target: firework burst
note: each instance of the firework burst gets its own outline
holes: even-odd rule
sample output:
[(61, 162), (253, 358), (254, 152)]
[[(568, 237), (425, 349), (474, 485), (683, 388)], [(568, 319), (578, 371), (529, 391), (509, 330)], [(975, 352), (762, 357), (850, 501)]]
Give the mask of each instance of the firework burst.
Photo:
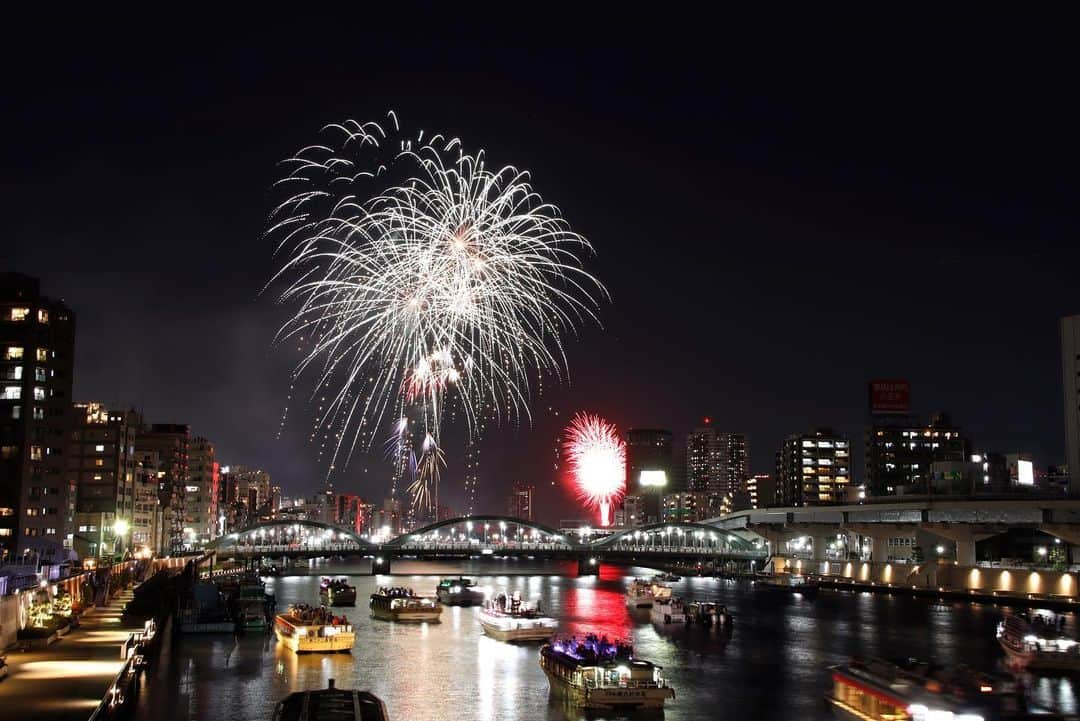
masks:
[(312, 398), (326, 399), (316, 413), (315, 426), (336, 441), (330, 467), (359, 447), (369, 447), (386, 418), (415, 417), (437, 450), (441, 442), (440, 425), (448, 405), (464, 419), (468, 438), (474, 437), (485, 420), (518, 422), (528, 417), (531, 395), (544, 377), (564, 378), (567, 369), (562, 340), (584, 321), (594, 320), (599, 298), (607, 297), (603, 286), (581, 266), (592, 247), (563, 220), (556, 206), (544, 202), (525, 172), (511, 166), (489, 169), (484, 152), (466, 153), (457, 139), (403, 135), (392, 112), (386, 124), (349, 122), (324, 127), (326, 142), (305, 147), (285, 163), (289, 173), (277, 185), (292, 192), (272, 213), (269, 232), (285, 259), (274, 279), (285, 283), (280, 300), (299, 306), (279, 332), (278, 341), (305, 339), (294, 375), (312, 378)]
[(590, 507), (598, 509), (601, 527), (610, 525), (611, 505), (625, 495), (625, 471), (626, 453), (625, 444), (614, 425), (597, 415), (577, 413), (564, 431), (564, 447), (579, 500)]

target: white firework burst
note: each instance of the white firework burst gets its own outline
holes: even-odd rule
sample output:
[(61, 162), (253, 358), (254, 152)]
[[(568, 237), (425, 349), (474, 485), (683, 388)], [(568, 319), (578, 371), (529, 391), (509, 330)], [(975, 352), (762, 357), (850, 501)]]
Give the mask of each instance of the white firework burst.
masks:
[(603, 285), (583, 268), (582, 260), (592, 248), (532, 186), (528, 173), (511, 166), (489, 169), (484, 152), (466, 153), (457, 139), (402, 135), (392, 112), (388, 124), (348, 122), (323, 128), (334, 142), (306, 147), (285, 163), (291, 170), (278, 184), (293, 191), (272, 213), (269, 235), (278, 239), (278, 252), (288, 255), (275, 278), (286, 283), (280, 299), (299, 306), (279, 332), (278, 340), (305, 339), (295, 376), (312, 375), (313, 397), (326, 398), (315, 420), (337, 443), (330, 466), (359, 446), (369, 446), (386, 418), (401, 418), (410, 410), (437, 449), (441, 445), (440, 423), (448, 405), (460, 410), (470, 439), (488, 417), (497, 423), (528, 418), (533, 387), (548, 375), (562, 380), (567, 370), (562, 340), (583, 321), (594, 320), (599, 298), (607, 297)]

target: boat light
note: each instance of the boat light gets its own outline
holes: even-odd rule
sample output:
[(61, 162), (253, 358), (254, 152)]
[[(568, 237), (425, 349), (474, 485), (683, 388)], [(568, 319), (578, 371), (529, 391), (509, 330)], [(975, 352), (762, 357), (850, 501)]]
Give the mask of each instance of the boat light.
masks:
[(486, 548), (481, 550), (481, 554), (484, 555), (491, 555), (493, 554), (493, 550), (489, 548)]
[(451, 592), (454, 593), (460, 593), (461, 591), (461, 587), (459, 586), (455, 586), (451, 587)]
[(625, 676), (630, 674), (630, 668), (624, 665), (619, 665), (616, 669), (617, 673), (621, 676)]
[(297, 628), (296, 631), (298, 636), (306, 636), (308, 631), (304, 628)]

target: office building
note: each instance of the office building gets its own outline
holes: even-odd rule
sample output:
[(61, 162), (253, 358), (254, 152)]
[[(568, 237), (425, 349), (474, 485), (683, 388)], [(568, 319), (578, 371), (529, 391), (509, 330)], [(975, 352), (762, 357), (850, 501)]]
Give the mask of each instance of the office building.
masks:
[(136, 483), (139, 467), (135, 444), (142, 425), (140, 416), (133, 411), (109, 411), (102, 403), (75, 403), (68, 408), (66, 421), (67, 437), (65, 465), (68, 480), (76, 485), (73, 547), (79, 558), (116, 556), (132, 549), (132, 532), (135, 513)]
[(1080, 495), (1080, 314), (1063, 318), (1061, 322), (1061, 341), (1063, 384), (1063, 395), (1065, 422), (1065, 433), (1066, 465), (1069, 472), (1069, 494)]
[(644, 497), (646, 522), (656, 522), (660, 520), (663, 494), (667, 493), (673, 482), (672, 435), (667, 429), (633, 428), (626, 432), (626, 492)]
[(843, 503), (848, 502), (848, 490), (851, 480), (850, 444), (847, 438), (827, 428), (821, 428), (809, 433), (789, 436), (783, 443), (777, 455), (776, 482), (783, 506), (801, 506)]
[(70, 557), (72, 528), (67, 521), (72, 518), (75, 488), (65, 475), (63, 461), (65, 414), (71, 401), (74, 355), (75, 315), (63, 302), (42, 296), (38, 280), (18, 273), (1, 273), (0, 278), (0, 562), (58, 562)]
[(187, 548), (202, 548), (219, 535), (219, 513), (218, 502), (220, 491), (220, 467), (216, 457), (216, 450), (213, 443), (202, 437), (197, 437), (190, 440), (188, 474), (184, 496), (184, 518), (183, 522), (184, 544)]
[(163, 516), (162, 520), (161, 535), (157, 543), (160, 552), (177, 554), (183, 552), (185, 541), (184, 533), (185, 523), (185, 496), (189, 473), (190, 429), (186, 424), (153, 424), (144, 427), (136, 439), (136, 453), (141, 456), (152, 454), (157, 454), (158, 496)]
[(160, 503), (159, 490), (165, 476), (160, 459), (160, 455), (155, 451), (139, 451), (136, 447), (135, 454), (135, 476), (133, 486), (134, 497), (130, 535), (130, 546), (136, 551), (148, 551), (155, 554), (163, 552), (160, 546), (163, 535), (163, 509)]
[(930, 492), (931, 464), (938, 462), (964, 462), (971, 455), (968, 441), (944, 412), (933, 415), (929, 423), (921, 423), (911, 416), (898, 416), (878, 418), (867, 430), (865, 441), (865, 482), (868, 494), (874, 496), (905, 494), (925, 494)]
[(622, 514), (623, 512), (622, 521), (625, 528), (633, 528), (645, 525), (646, 521), (645, 501), (642, 496), (630, 494), (623, 497)]
[(738, 433), (720, 432), (711, 425), (711, 420), (706, 417), (704, 426), (695, 429), (687, 436), (686, 453), (687, 490), (719, 494), (736, 493), (744, 490), (747, 473), (748, 443), (746, 436)]
[(513, 485), (512, 491), (508, 498), (507, 507), (507, 515), (524, 520), (533, 521), (533, 500), (535, 489), (534, 485), (523, 481), (516, 481)]

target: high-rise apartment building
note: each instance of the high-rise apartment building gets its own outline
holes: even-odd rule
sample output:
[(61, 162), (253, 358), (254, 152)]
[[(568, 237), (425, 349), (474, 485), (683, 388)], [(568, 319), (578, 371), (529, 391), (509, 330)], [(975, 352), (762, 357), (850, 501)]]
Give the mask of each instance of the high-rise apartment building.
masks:
[(188, 476), (185, 487), (184, 500), (184, 545), (194, 548), (202, 547), (219, 535), (218, 505), (219, 491), (219, 465), (214, 444), (202, 436), (191, 439), (189, 450)]
[(932, 473), (931, 465), (938, 462), (964, 462), (970, 455), (969, 442), (943, 412), (933, 415), (929, 423), (921, 423), (910, 415), (878, 420), (867, 430), (865, 439), (866, 487), (870, 496), (883, 496), (903, 493), (922, 494), (930, 493)]
[(160, 539), (158, 543), (159, 553), (182, 553), (185, 544), (184, 531), (185, 506), (184, 501), (189, 471), (190, 431), (189, 426), (180, 424), (155, 424), (144, 428), (136, 440), (136, 451), (139, 455), (157, 453), (158, 493), (163, 516)]
[(657, 522), (661, 519), (662, 498), (671, 486), (673, 481), (672, 442), (672, 432), (662, 429), (634, 428), (628, 430), (626, 436), (626, 492), (641, 496), (645, 504), (646, 522)]
[(0, 274), (0, 563), (20, 559), (28, 562), (59, 561), (69, 556), (72, 529), (66, 522), (73, 514), (75, 489), (63, 472), (64, 417), (71, 398), (73, 378), (75, 315), (64, 303), (41, 295), (38, 280), (15, 272)]
[(507, 510), (508, 515), (512, 517), (530, 521), (533, 521), (533, 500), (535, 488), (533, 484), (521, 481), (514, 482), (512, 491), (508, 499)]
[(710, 419), (705, 419), (705, 425), (694, 430), (687, 436), (686, 459), (687, 490), (723, 494), (736, 494), (744, 491), (747, 474), (748, 442), (745, 434), (721, 432), (712, 427)]
[(848, 490), (851, 480), (851, 452), (849, 439), (827, 428), (821, 428), (809, 433), (789, 436), (783, 443), (777, 455), (776, 486), (781, 496), (780, 503), (786, 506), (801, 506), (843, 503), (848, 500)]
[(134, 498), (130, 540), (131, 546), (135, 551), (147, 550), (153, 553), (165, 552), (160, 545), (163, 537), (163, 509), (160, 503), (159, 490), (165, 476), (158, 451), (135, 450), (135, 461)]
[(747, 492), (749, 496), (750, 504), (751, 508), (764, 508), (772, 505), (777, 502), (776, 493), (777, 489), (776, 478), (773, 474), (753, 474), (747, 480)]
[(135, 445), (141, 426), (141, 418), (133, 411), (109, 411), (102, 403), (76, 403), (67, 410), (65, 461), (67, 477), (77, 488), (74, 522), (73, 547), (79, 557), (113, 556), (132, 549), (136, 494), (136, 481), (140, 471)]
[(1066, 465), (1068, 470), (1070, 494), (1080, 494), (1080, 314), (1063, 318), (1061, 322), (1063, 389), (1066, 439)]

